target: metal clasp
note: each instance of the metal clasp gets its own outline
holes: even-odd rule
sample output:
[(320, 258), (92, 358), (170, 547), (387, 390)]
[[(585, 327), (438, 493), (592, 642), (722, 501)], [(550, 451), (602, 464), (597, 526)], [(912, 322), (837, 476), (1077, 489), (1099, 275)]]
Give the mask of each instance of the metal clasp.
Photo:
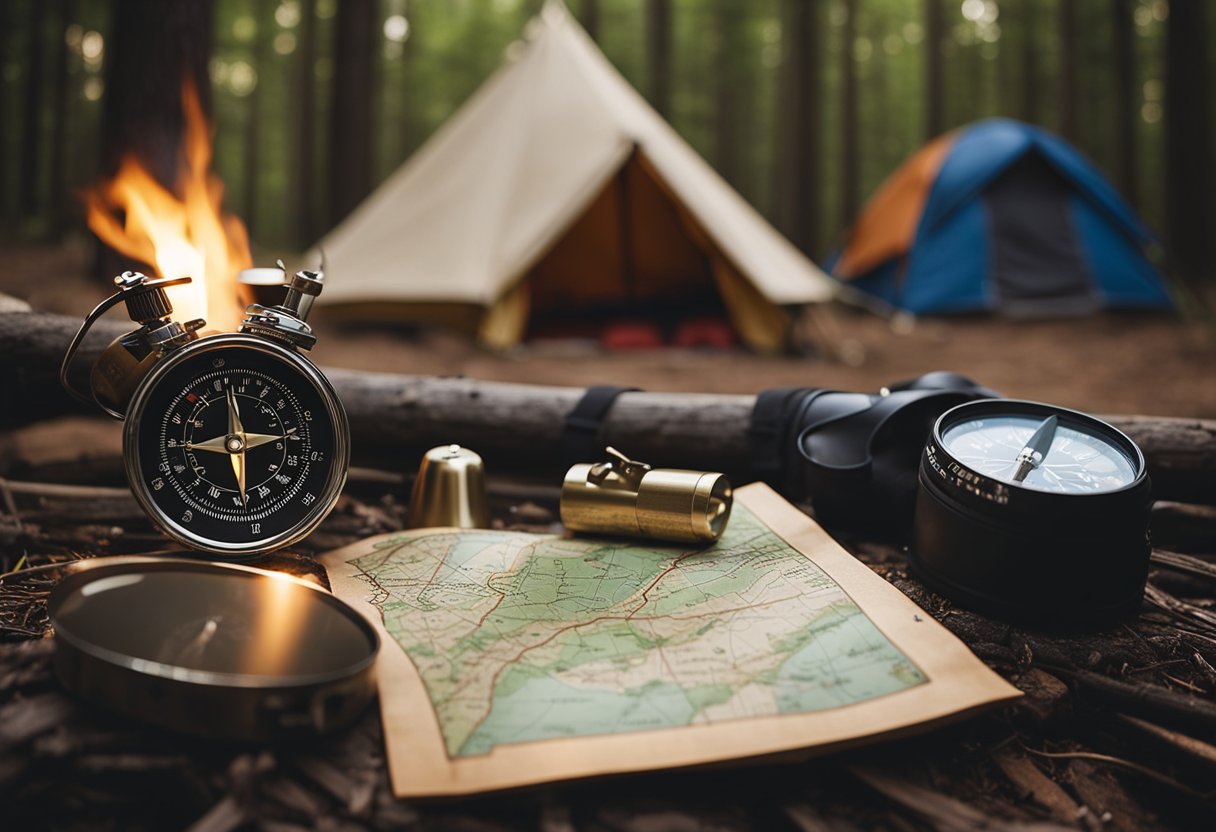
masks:
[(610, 459), (592, 466), (587, 476), (589, 481), (599, 486), (623, 488), (637, 491), (643, 477), (652, 470), (651, 465), (631, 459), (616, 449), (609, 446), (605, 449)]
[[(149, 329), (151, 323), (165, 321), (172, 309), (164, 295), (164, 287), (191, 283), (191, 277), (150, 279), (137, 272), (127, 271), (115, 278), (114, 282), (120, 290), (100, 303), (89, 313), (69, 345), (60, 367), (59, 378), (61, 384), (69, 394), (83, 402), (97, 405), (108, 415), (121, 420), (125, 415), (101, 402), (92, 391), (86, 394), (73, 386), (69, 376), (72, 363), (85, 336), (98, 319), (121, 301), (128, 302), (128, 311), (132, 319)], [(159, 333), (161, 347), (171, 346), (203, 326), (204, 322), (200, 319)]]

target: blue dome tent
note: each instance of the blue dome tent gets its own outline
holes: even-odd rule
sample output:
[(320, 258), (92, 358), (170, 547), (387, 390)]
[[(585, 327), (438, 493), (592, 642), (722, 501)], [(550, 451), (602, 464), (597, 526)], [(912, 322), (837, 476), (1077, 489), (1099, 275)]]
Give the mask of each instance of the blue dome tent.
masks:
[(993, 311), (1017, 318), (1084, 314), (1107, 307), (1172, 308), (1172, 301), (1156, 268), (1148, 261), (1143, 250), (1156, 239), (1096, 167), (1064, 140), (1036, 127), (1008, 119), (992, 119), (973, 124), (933, 140), (887, 179), (867, 204), (831, 269), (836, 277), (899, 308), (914, 313)]

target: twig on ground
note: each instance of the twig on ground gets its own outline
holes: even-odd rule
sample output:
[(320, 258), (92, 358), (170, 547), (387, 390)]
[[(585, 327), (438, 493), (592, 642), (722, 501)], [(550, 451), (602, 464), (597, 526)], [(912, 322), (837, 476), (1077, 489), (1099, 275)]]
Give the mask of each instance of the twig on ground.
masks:
[(1023, 750), (1034, 756), (1050, 759), (1077, 759), (1103, 763), (1128, 769), (1188, 796), (1207, 802), (1213, 795), (1195, 790), (1169, 777), (1135, 762), (1110, 755), (1084, 751), (1070, 752), (1046, 752), (1033, 749), (1022, 745)]

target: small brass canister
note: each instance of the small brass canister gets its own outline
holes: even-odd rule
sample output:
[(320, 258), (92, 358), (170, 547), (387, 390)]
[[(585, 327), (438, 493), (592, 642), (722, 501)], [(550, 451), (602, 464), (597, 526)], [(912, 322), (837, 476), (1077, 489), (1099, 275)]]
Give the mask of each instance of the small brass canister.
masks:
[(485, 492), (484, 466), (481, 457), (469, 449), (454, 444), (434, 447), (424, 455), (412, 493), (408, 520), (411, 528), (447, 527), (468, 528), (488, 528), (489, 523)]
[(614, 449), (608, 448), (609, 460), (601, 463), (574, 465), (567, 473), (562, 487), (560, 511), (563, 524), (573, 531), (613, 535), (635, 536), (690, 543), (706, 543), (718, 540), (727, 525), (732, 505), (732, 488), (725, 474), (679, 469), (657, 469), (628, 458)]

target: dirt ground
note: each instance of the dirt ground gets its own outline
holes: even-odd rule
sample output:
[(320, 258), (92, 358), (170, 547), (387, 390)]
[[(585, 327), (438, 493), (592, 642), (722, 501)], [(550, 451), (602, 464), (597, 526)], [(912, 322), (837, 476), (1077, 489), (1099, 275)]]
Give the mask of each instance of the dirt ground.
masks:
[[(825, 347), (807, 356), (763, 357), (740, 350), (608, 352), (586, 342), (531, 343), (505, 354), (491, 353), (454, 334), (343, 324), (320, 315), (316, 322), (320, 340), (313, 357), (323, 365), (414, 374), (464, 375), (484, 379), (575, 386), (612, 382), (652, 390), (752, 393), (774, 386), (803, 385), (867, 391), (938, 368), (960, 372), (1008, 396), (1046, 401), (1097, 413), (1129, 413), (1216, 418), (1216, 323), (1160, 314), (1124, 313), (1048, 321), (1020, 322), (979, 316), (892, 322), (865, 311), (835, 305), (819, 310), (799, 325)], [(83, 241), (52, 247), (6, 245), (0, 291), (29, 301), (35, 308), (82, 316), (107, 293), (107, 281), (93, 276), (93, 247)]]

